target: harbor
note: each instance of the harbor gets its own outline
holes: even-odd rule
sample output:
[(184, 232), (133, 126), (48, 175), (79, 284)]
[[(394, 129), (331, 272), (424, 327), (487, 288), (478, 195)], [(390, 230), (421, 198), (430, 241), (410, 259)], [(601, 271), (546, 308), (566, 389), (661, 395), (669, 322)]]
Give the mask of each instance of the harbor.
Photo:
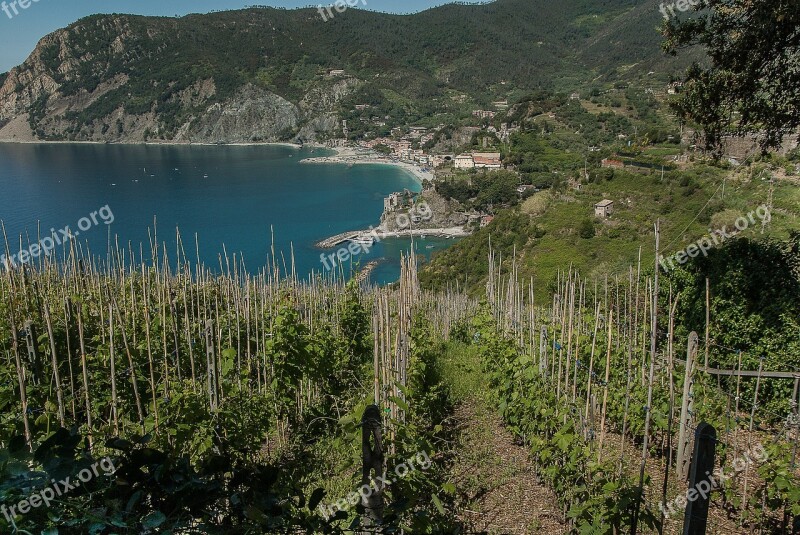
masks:
[(461, 227), (418, 229), (405, 229), (389, 231), (380, 227), (370, 230), (352, 231), (341, 233), (317, 242), (314, 246), (320, 249), (330, 249), (346, 243), (355, 242), (368, 242), (372, 240), (379, 242), (388, 238), (419, 238), (423, 239), (430, 237), (449, 239), (462, 238), (470, 235), (471, 232)]

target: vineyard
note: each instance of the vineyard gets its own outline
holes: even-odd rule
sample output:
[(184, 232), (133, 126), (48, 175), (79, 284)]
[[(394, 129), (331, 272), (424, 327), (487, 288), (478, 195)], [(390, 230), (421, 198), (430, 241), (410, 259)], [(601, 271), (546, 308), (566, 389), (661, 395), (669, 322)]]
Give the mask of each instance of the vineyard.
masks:
[[(331, 276), (299, 280), (290, 262), (275, 254), (268, 268), (251, 275), (240, 258), (221, 257), (216, 269), (188, 261), (179, 236), (173, 254), (155, 239), (149, 252), (118, 249), (99, 259), (72, 247), (59, 262), (4, 273), (0, 281), (0, 407), (0, 532), (15, 533), (477, 533), (462, 515), (463, 490), (453, 480), (452, 467), (462, 455), (451, 419), (459, 399), (452, 384), (470, 374), (485, 379), (488, 390), (470, 393), (492, 407), (530, 456), (536, 479), (557, 495), (558, 523), (569, 533), (682, 533), (696, 440), (707, 438), (710, 423), (720, 488), (711, 489), (706, 533), (794, 533), (800, 517), (800, 473), (797, 467), (799, 373), (790, 359), (799, 350), (797, 316), (779, 310), (784, 329), (735, 348), (732, 317), (723, 317), (724, 280), (695, 277), (687, 270), (659, 278), (654, 266), (635, 265), (623, 276), (589, 281), (568, 268), (551, 284), (548, 302), (536, 302), (539, 280), (520, 280), (516, 266), (489, 252), (490, 276), (485, 295), (477, 299), (454, 287), (437, 294), (420, 288), (415, 255), (404, 259), (400, 282), (379, 288)], [(370, 479), (366, 461), (392, 475), (410, 459), (430, 459), (430, 463), (395, 478), (374, 496), (332, 508)], [(41, 507), (30, 496), (107, 458), (115, 468), (114, 474), (99, 474)], [(795, 251), (764, 245), (793, 278), (777, 289), (791, 302), (797, 287)], [(455, 366), (452, 355), (474, 355), (477, 369)], [(753, 272), (779, 280), (782, 271)], [(369, 447), (367, 431), (382, 438)]]

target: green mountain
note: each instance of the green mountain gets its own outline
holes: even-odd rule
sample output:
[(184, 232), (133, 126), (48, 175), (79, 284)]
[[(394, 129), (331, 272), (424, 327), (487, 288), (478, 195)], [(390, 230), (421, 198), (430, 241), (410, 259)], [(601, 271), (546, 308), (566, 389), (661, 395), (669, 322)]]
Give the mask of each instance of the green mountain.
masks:
[[(23, 64), (0, 76), (0, 139), (47, 139), (133, 141), (156, 139), (227, 142), (314, 139), (329, 136), (335, 129), (344, 102), (380, 100), (391, 120), (464, 112), (464, 108), (517, 97), (533, 89), (571, 90), (602, 83), (646, 76), (651, 70), (658, 79), (666, 80), (680, 66), (662, 54), (657, 29), (661, 16), (655, 0), (576, 0), (558, 3), (539, 0), (501, 0), (485, 5), (448, 5), (411, 15), (394, 15), (349, 9), (325, 22), (316, 8), (292, 10), (258, 8), (173, 18), (114, 15), (94, 15), (45, 37)], [(344, 74), (331, 76), (330, 70), (344, 70)]]

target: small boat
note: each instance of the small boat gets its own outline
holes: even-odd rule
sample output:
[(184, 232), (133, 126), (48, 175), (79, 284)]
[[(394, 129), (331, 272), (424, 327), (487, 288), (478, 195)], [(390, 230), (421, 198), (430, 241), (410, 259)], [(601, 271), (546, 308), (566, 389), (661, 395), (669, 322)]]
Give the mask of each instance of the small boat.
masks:
[(424, 234), (423, 233), (420, 237), (422, 238), (420, 239), (425, 239), (428, 237)]
[(208, 174), (204, 174), (203, 176), (204, 178), (208, 178), (209, 176)]
[(431, 249), (435, 248), (435, 245), (430, 245), (426, 246), (426, 249)]

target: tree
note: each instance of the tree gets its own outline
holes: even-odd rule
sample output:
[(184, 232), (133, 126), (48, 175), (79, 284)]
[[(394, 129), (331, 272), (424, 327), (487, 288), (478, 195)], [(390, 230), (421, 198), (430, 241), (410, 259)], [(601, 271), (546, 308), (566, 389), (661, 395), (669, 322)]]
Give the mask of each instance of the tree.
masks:
[(393, 152), (391, 148), (384, 144), (379, 144), (374, 147), (375, 151), (385, 155), (389, 155)]
[(674, 107), (682, 120), (695, 122), (705, 130), (705, 139), (708, 147), (719, 149), (722, 137), (727, 134), (743, 135), (757, 133), (763, 149), (779, 146), (784, 136), (800, 127), (800, 7), (798, 0), (693, 0), (697, 17), (673, 17), (668, 19), (663, 30), (666, 40), (664, 49), (675, 56), (680, 49), (699, 45), (705, 47), (711, 66), (695, 64), (687, 71), (683, 93)]
[(595, 225), (591, 219), (586, 219), (581, 222), (579, 229), (579, 236), (584, 239), (590, 239), (594, 237), (596, 233)]

